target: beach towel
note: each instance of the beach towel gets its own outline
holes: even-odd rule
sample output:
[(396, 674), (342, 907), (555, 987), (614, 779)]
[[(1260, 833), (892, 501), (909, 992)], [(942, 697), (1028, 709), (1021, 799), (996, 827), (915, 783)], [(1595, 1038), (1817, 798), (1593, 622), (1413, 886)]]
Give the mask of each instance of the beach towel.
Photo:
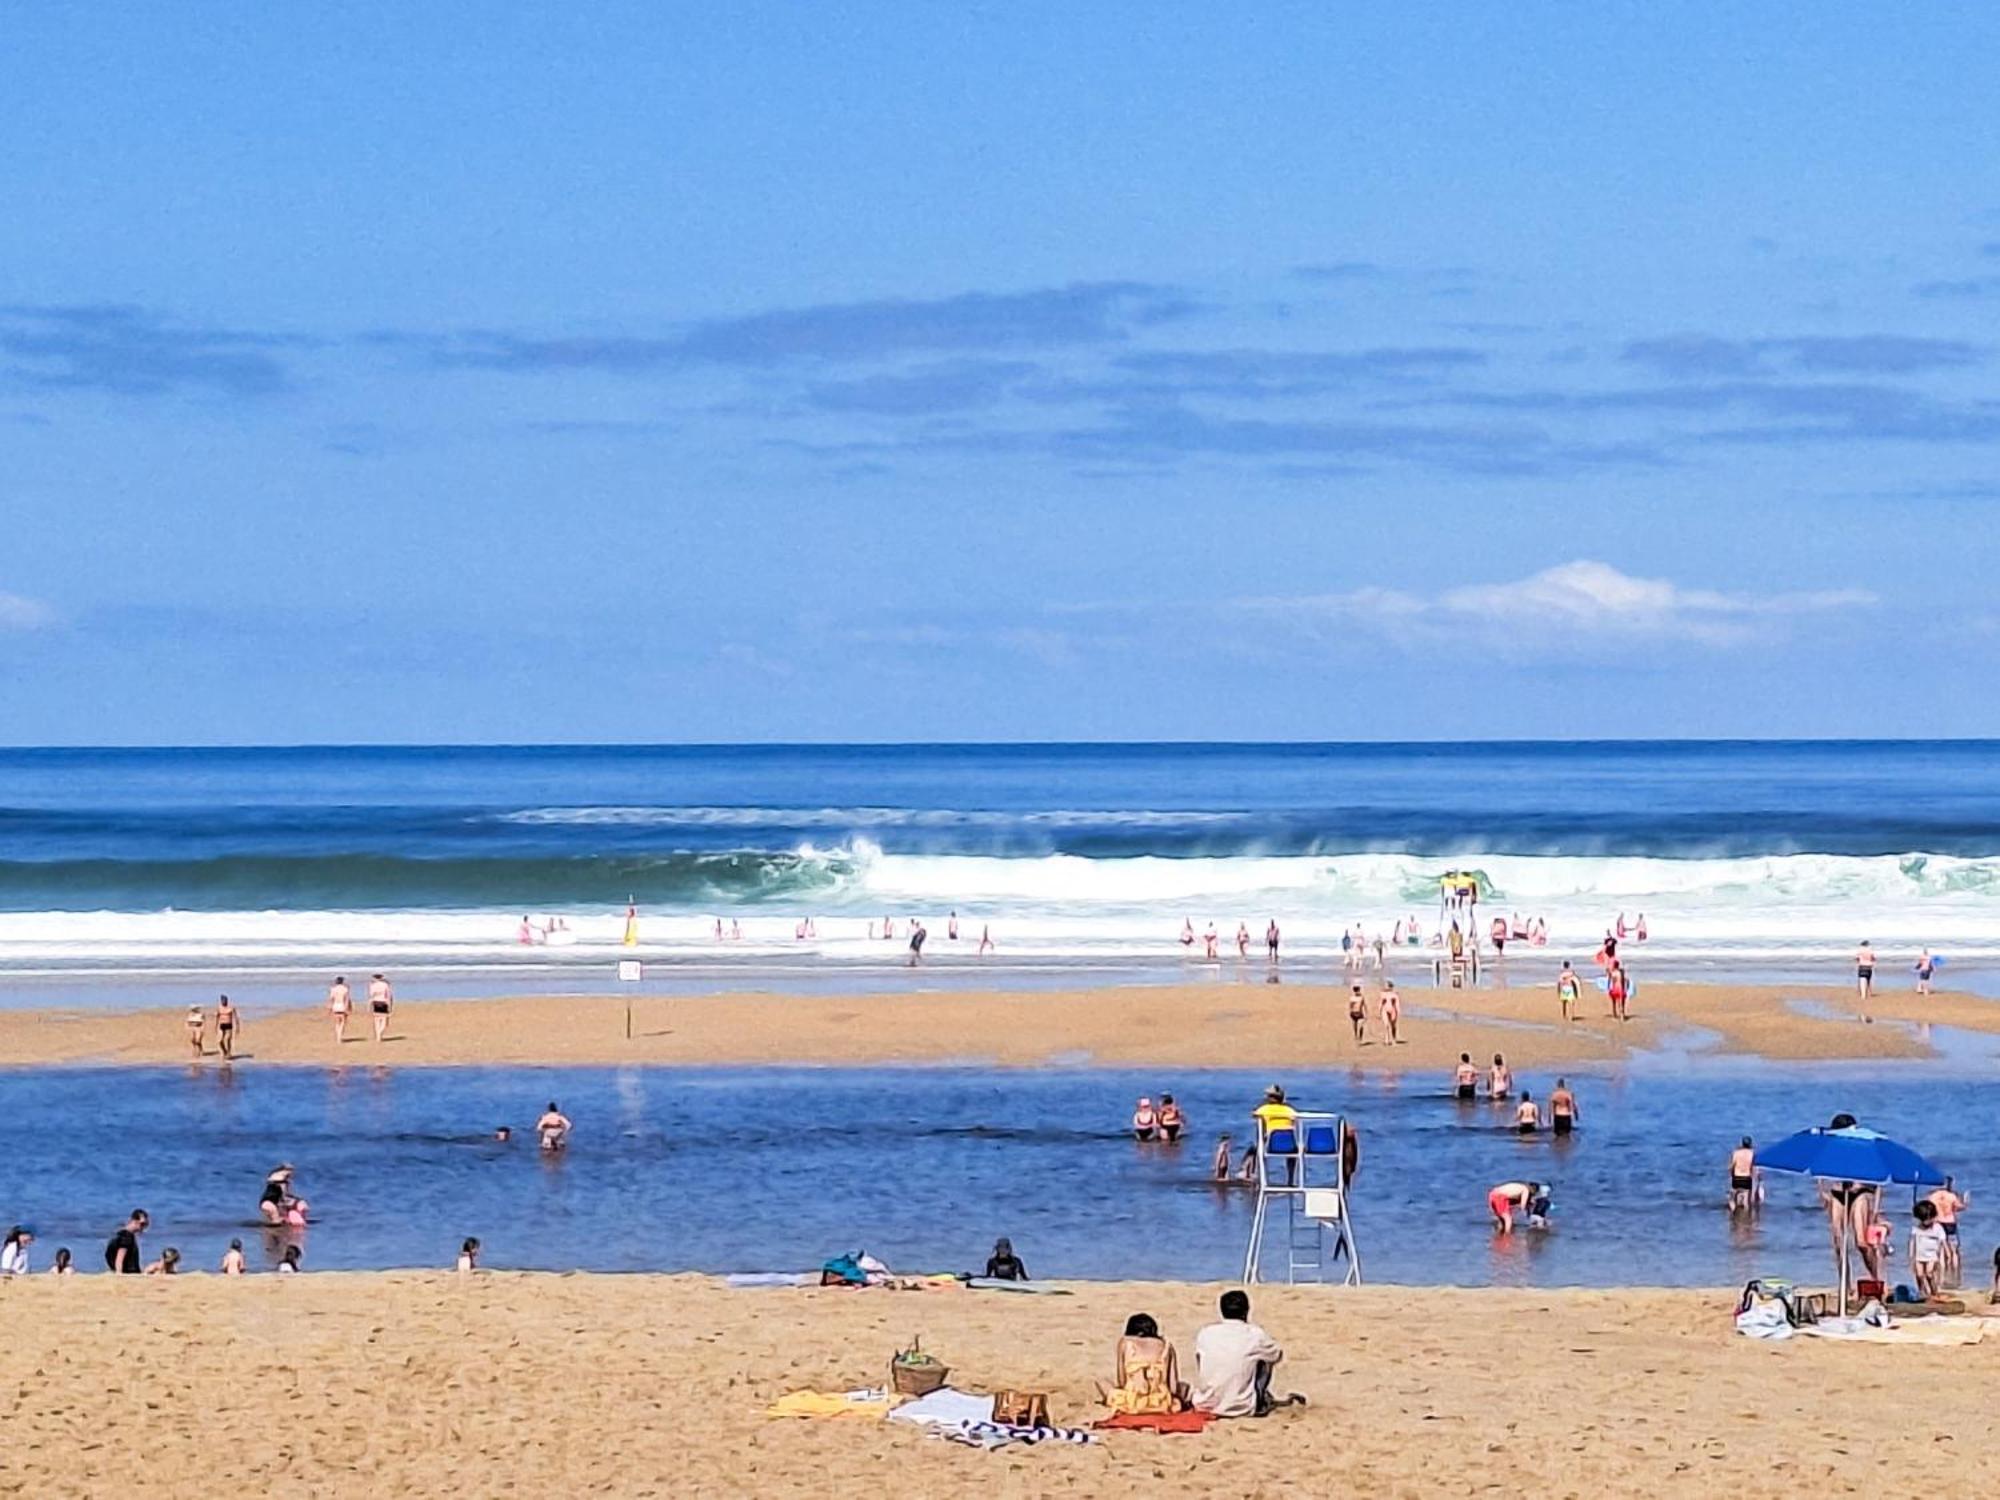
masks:
[(1045, 1283), (1014, 1281), (981, 1277), (967, 1277), (962, 1284), (971, 1289), (1033, 1295), (1073, 1295), (1069, 1289)]
[(967, 1423), (989, 1422), (993, 1415), (993, 1396), (963, 1392), (947, 1385), (920, 1398), (905, 1403), (889, 1413), (891, 1420), (929, 1426), (955, 1426)]
[(1978, 1343), (1983, 1340), (1987, 1326), (1983, 1320), (1967, 1319), (1929, 1318), (1914, 1322), (1898, 1322), (1888, 1326), (1874, 1326), (1855, 1320), (1831, 1320), (1799, 1331), (1816, 1336), (1881, 1344), (1897, 1344), (1931, 1346), (1951, 1346)]
[(947, 1440), (988, 1451), (1015, 1444), (1034, 1445), (1049, 1442), (1088, 1445), (1098, 1441), (1093, 1434), (1085, 1430), (1054, 1427), (1022, 1427), (988, 1421), (962, 1423), (954, 1427), (933, 1429), (934, 1434)]
[(880, 1420), (890, 1414), (890, 1402), (886, 1390), (879, 1389), (839, 1393), (800, 1391), (787, 1394), (766, 1408), (767, 1416), (818, 1419), (857, 1418)]
[(736, 1273), (726, 1276), (726, 1283), (729, 1287), (742, 1289), (792, 1287), (817, 1285), (820, 1277), (811, 1273)]
[(1148, 1430), (1161, 1433), (1198, 1433), (1216, 1417), (1210, 1412), (1191, 1410), (1171, 1413), (1120, 1413), (1094, 1423), (1096, 1430)]

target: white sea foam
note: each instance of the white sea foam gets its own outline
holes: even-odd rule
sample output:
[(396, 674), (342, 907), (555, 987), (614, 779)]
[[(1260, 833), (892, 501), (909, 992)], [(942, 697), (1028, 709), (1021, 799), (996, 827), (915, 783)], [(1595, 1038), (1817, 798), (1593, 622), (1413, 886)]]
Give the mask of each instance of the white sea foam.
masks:
[[(1280, 921), (1288, 954), (1328, 953), (1353, 924), (1386, 936), (1397, 920), (1415, 915), (1427, 936), (1439, 922), (1436, 875), (1452, 866), (1484, 871), (1492, 885), (1479, 920), (1507, 911), (1548, 920), (1552, 953), (1588, 953), (1620, 912), (1648, 917), (1652, 954), (1748, 957), (1843, 954), (1864, 937), (1891, 951), (1927, 944), (1958, 955), (2000, 952), (2000, 861), (1917, 855), (1865, 857), (1798, 855), (1735, 859), (1589, 858), (1462, 854), (1452, 859), (1388, 854), (1182, 859), (892, 855), (860, 840), (837, 848), (798, 850), (801, 857), (844, 871), (832, 885), (792, 899), (710, 909), (646, 909), (637, 956), (654, 958), (779, 953), (874, 961), (899, 947), (912, 914), (930, 922), (935, 953), (965, 952), (988, 926), (1005, 955), (1110, 959), (1178, 954), (1181, 923), (1216, 924), (1226, 954), (1241, 921), (1259, 944), (1266, 919)], [(525, 949), (517, 942), (519, 910), (127, 911), (0, 913), (0, 969), (50, 971), (264, 964), (451, 966), (529, 957), (552, 964), (605, 964), (620, 955), (623, 911), (614, 898), (602, 907), (567, 909), (575, 946)], [(740, 923), (744, 938), (714, 942), (715, 917)], [(894, 947), (868, 931), (886, 915), (898, 921)], [(801, 943), (793, 934), (810, 910), (818, 937)], [(961, 939), (948, 943), (945, 913), (959, 912)]]

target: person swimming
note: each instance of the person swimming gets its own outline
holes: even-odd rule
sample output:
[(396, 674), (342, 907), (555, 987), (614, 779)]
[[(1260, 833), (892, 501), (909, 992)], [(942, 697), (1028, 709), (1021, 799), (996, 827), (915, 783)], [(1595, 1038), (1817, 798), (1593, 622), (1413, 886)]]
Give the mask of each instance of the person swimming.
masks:
[(572, 1129), (572, 1122), (560, 1111), (556, 1101), (550, 1100), (546, 1112), (538, 1119), (536, 1126), (541, 1149), (547, 1153), (565, 1149)]
[(1141, 1097), (1131, 1119), (1131, 1128), (1136, 1139), (1142, 1142), (1152, 1142), (1158, 1134), (1159, 1118), (1149, 1097)]
[(1475, 1099), (1479, 1069), (1471, 1062), (1469, 1053), (1462, 1053), (1460, 1060), (1455, 1072), (1455, 1095), (1458, 1100), (1469, 1102)]
[(1161, 1139), (1170, 1143), (1178, 1140), (1185, 1126), (1185, 1120), (1182, 1110), (1171, 1094), (1163, 1094), (1157, 1114), (1157, 1122)]

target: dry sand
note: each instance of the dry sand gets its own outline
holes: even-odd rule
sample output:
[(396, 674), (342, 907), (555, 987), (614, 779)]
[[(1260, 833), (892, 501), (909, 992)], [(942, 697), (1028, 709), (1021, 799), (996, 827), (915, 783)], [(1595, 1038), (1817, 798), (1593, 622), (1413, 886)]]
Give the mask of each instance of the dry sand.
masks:
[[(748, 994), (705, 997), (633, 997), (629, 1040), (625, 997), (553, 997), (399, 1003), (385, 1044), (371, 1042), (367, 1016), (356, 1014), (345, 1046), (335, 1047), (324, 1011), (316, 1007), (247, 1015), (237, 1052), (245, 1064), (931, 1064), (972, 1061), (1024, 1067), (1053, 1061), (1192, 1067), (1359, 1066), (1374, 1069), (1446, 1069), (1463, 1049), (1480, 1058), (1502, 1051), (1518, 1066), (1541, 1068), (1617, 1060), (1633, 1049), (1680, 1046), (1781, 1059), (1872, 1059), (1929, 1056), (1926, 1023), (2000, 1033), (2000, 1005), (1962, 994), (1882, 997), (1864, 1024), (1850, 988), (1649, 983), (1642, 988), (1629, 1024), (1609, 1020), (1601, 994), (1587, 987), (1582, 1020), (1563, 1026), (1550, 985), (1466, 991), (1405, 989), (1404, 1046), (1386, 1046), (1375, 1015), (1372, 979), (1368, 1043), (1351, 1039), (1344, 987), (1287, 983), (1116, 988), (1068, 992), (911, 992), (834, 996)], [(179, 1063), (190, 1059), (179, 1010), (129, 1012), (0, 1011), (0, 1063)], [(1800, 1013), (1800, 1000), (1825, 1008), (1826, 1016)]]
[(1420, 1495), (1484, 1492), (1587, 1496), (1972, 1495), (2000, 1485), (2000, 1441), (1991, 1436), (1990, 1381), (2000, 1378), (2000, 1344), (1946, 1349), (1751, 1342), (1730, 1331), (1729, 1293), (1272, 1288), (1257, 1293), (1255, 1314), (1290, 1350), (1278, 1386), (1309, 1392), (1311, 1409), (1182, 1438), (1116, 1433), (1099, 1446), (977, 1453), (887, 1423), (771, 1419), (762, 1408), (790, 1390), (880, 1384), (890, 1351), (919, 1332), (965, 1387), (1046, 1389), (1057, 1422), (1092, 1418), (1091, 1379), (1106, 1374), (1113, 1339), (1128, 1312), (1149, 1310), (1186, 1353), (1218, 1289), (1176, 1285), (1079, 1285), (1071, 1298), (965, 1292), (732, 1291), (702, 1277), (371, 1274), (126, 1280), (37, 1276), (0, 1287), (8, 1334), (0, 1347), (0, 1492), (33, 1495), (571, 1496)]

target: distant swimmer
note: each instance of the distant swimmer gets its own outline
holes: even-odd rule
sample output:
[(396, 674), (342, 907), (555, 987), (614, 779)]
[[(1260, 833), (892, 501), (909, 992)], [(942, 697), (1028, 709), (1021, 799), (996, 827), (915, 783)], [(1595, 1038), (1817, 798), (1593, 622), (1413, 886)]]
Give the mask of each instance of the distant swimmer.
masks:
[(1551, 1204), (1547, 1184), (1515, 1181), (1497, 1184), (1489, 1191), (1487, 1205), (1493, 1217), (1497, 1232), (1507, 1234), (1513, 1231), (1513, 1215), (1516, 1210), (1524, 1211), (1530, 1228), (1546, 1228)]
[(1400, 1045), (1400, 997), (1392, 980), (1384, 980), (1381, 985), (1378, 999), (1380, 1019), (1390, 1045)]
[(1575, 1013), (1581, 995), (1580, 980), (1573, 970), (1570, 961), (1564, 960), (1556, 984), (1556, 990), (1562, 1017), (1566, 1021), (1577, 1020)]
[(1502, 1054), (1495, 1052), (1492, 1065), (1488, 1072), (1489, 1096), (1492, 1100), (1498, 1101), (1506, 1099), (1512, 1091), (1512, 1082), (1511, 1073)]
[(1556, 1136), (1562, 1137), (1571, 1135), (1580, 1117), (1577, 1102), (1565, 1079), (1559, 1077), (1549, 1100), (1549, 1114), (1551, 1126)]
[(1929, 996), (1932, 992), (1932, 982), (1937, 961), (1927, 947), (1920, 951), (1919, 957), (1912, 967), (1916, 977), (1916, 993), (1920, 996)]
[(730, 925), (730, 939), (734, 941), (740, 941), (742, 938), (742, 932), (740, 922), (736, 919), (732, 918)]
[(351, 992), (343, 976), (338, 976), (328, 990), (327, 1005), (337, 1045), (344, 1044), (346, 1030), (352, 1007)]
[(383, 1041), (394, 1003), (393, 988), (383, 974), (377, 973), (371, 977), (367, 993), (371, 1016), (374, 1040), (379, 1044)]
[(1392, 930), (1392, 945), (1398, 948), (1404, 946), (1404, 922), (1398, 918)]
[(1205, 957), (1210, 960), (1218, 958), (1218, 934), (1213, 922), (1211, 920), (1206, 926), (1203, 937)]
[(1149, 1097), (1141, 1097), (1131, 1119), (1131, 1127), (1136, 1140), (1143, 1142), (1150, 1142), (1156, 1139), (1159, 1132), (1159, 1117)]
[(978, 955), (984, 955), (993, 951), (994, 945), (990, 935), (990, 926), (982, 925), (982, 930), (978, 948)]
[(1638, 914), (1633, 936), (1635, 941), (1643, 943), (1648, 940), (1649, 934), (1646, 919), (1643, 912)]
[(1508, 925), (1505, 919), (1495, 917), (1489, 925), (1489, 936), (1495, 950), (1496, 957), (1504, 957), (1504, 950), (1510, 934)]
[(1354, 1039), (1357, 1044), (1365, 1044), (1366, 1004), (1361, 984), (1357, 981), (1351, 985), (1348, 1006), (1348, 1012)]
[(550, 1100), (546, 1112), (535, 1122), (541, 1150), (546, 1151), (557, 1151), (566, 1148), (573, 1124), (560, 1110), (556, 1101)]
[(1544, 1122), (1539, 1107), (1534, 1101), (1531, 1091), (1524, 1089), (1514, 1112), (1513, 1122), (1516, 1133), (1523, 1136), (1535, 1135), (1540, 1131)]
[(203, 1009), (199, 1004), (190, 1004), (185, 1020), (185, 1025), (193, 1056), (197, 1061), (204, 1056), (204, 1035), (205, 1021)]
[(1217, 1182), (1227, 1182), (1231, 1176), (1232, 1136), (1226, 1132), (1219, 1135), (1211, 1163), (1211, 1178)]
[(947, 933), (948, 941), (956, 942), (959, 938), (959, 923), (955, 909), (948, 912)]
[(1240, 960), (1246, 959), (1250, 942), (1250, 935), (1246, 922), (1240, 921), (1236, 934), (1236, 945)]
[(1758, 1197), (1757, 1170), (1755, 1166), (1753, 1138), (1745, 1135), (1741, 1140), (1739, 1147), (1731, 1152), (1728, 1164), (1729, 1191), (1728, 1210), (1732, 1215), (1754, 1212)]
[(233, 1059), (233, 1051), (240, 1021), (239, 1010), (225, 993), (219, 997), (216, 1013), (218, 1049), (225, 1063)]
[(1468, 1102), (1475, 1100), (1479, 1069), (1471, 1062), (1469, 1053), (1462, 1053), (1454, 1075), (1455, 1096), (1458, 1100)]
[(1275, 963), (1279, 961), (1281, 933), (1278, 923), (1273, 918), (1268, 921), (1265, 937), (1267, 948), (1267, 957), (1270, 962)]
[(510, 1143), (512, 1139), (512, 1130), (510, 1126), (502, 1125), (496, 1127), (493, 1136), (493, 1140), (500, 1143)]
[(540, 940), (543, 935), (525, 913), (521, 918), (517, 930), (517, 942), (524, 946), (532, 946)]
[(912, 928), (908, 943), (909, 953), (908, 966), (915, 968), (921, 960), (923, 947), (927, 938), (927, 931), (920, 920), (912, 922)]
[(1192, 948), (1196, 936), (1190, 919), (1184, 918), (1183, 927), (1179, 939), (1181, 945), (1185, 948)]
[(1857, 987), (1860, 1001), (1865, 1008), (1872, 1000), (1874, 975), (1877, 960), (1871, 945), (1865, 938), (1855, 956)]
[(1184, 1114), (1173, 1095), (1163, 1093), (1158, 1111), (1158, 1126), (1161, 1139), (1169, 1143), (1177, 1142), (1186, 1125)]
[(1547, 941), (1547, 925), (1544, 919), (1538, 916), (1530, 924), (1528, 938), (1532, 946), (1544, 946)]

